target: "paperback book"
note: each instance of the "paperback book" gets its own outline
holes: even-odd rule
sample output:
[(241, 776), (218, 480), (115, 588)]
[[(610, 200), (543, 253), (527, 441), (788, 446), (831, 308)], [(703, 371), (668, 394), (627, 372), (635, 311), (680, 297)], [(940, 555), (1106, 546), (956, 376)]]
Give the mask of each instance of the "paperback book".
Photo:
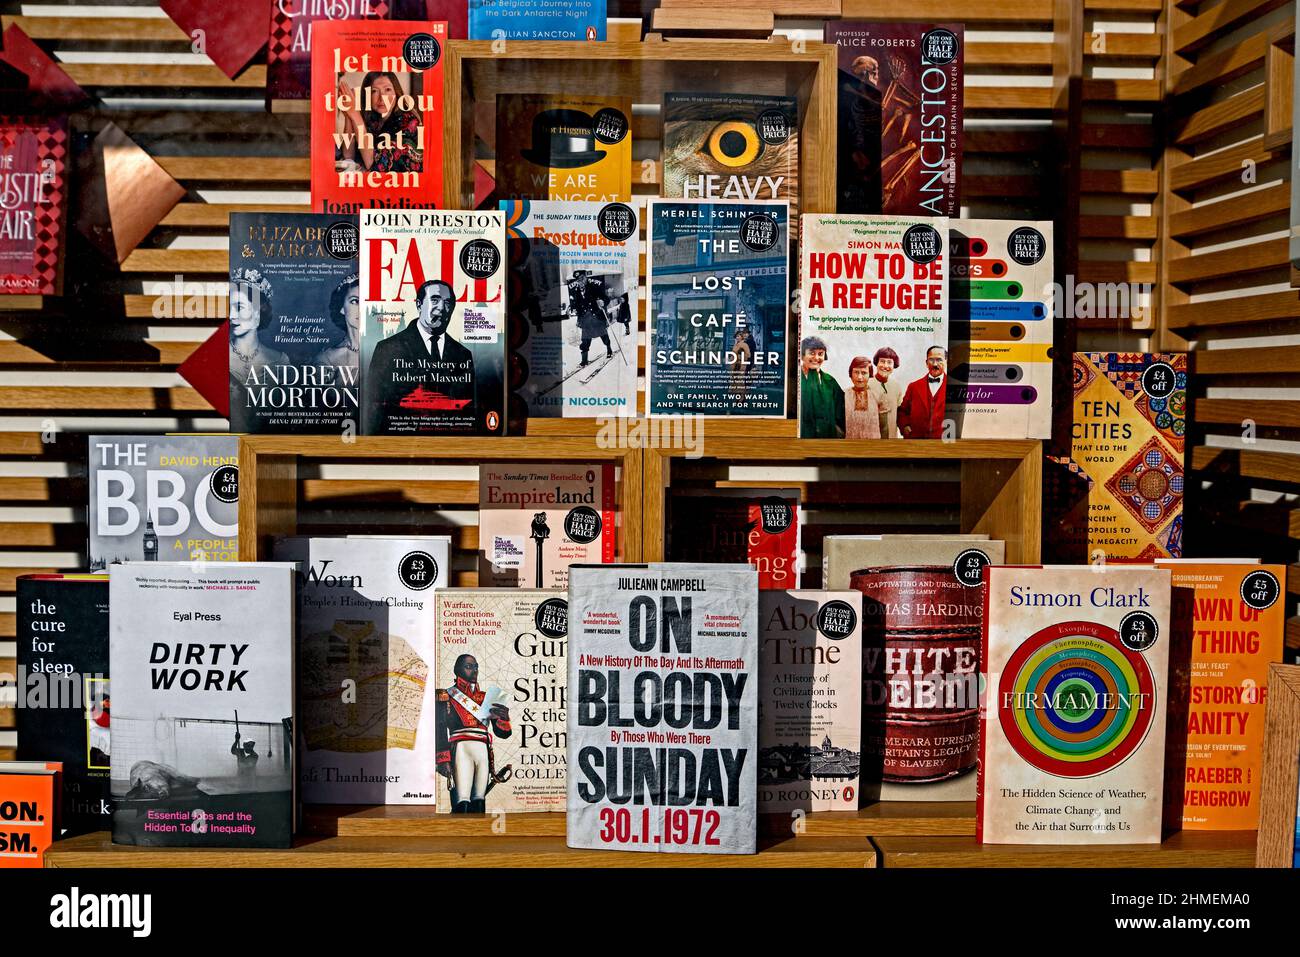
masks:
[(1160, 843), (1161, 833), (1170, 632), (1170, 573), (1167, 569), (1098, 566), (993, 566), (984, 570), (987, 587), (983, 656), (989, 678), (980, 746), (977, 840), (992, 844), (1075, 844), (1092, 845)]
[(319, 20), (312, 29), (311, 178), (312, 212), (350, 215), (365, 210), (435, 209), (443, 205), (443, 56), (447, 35), (446, 22), (387, 20)]
[(725, 200), (784, 200), (789, 203), (791, 221), (797, 221), (799, 188), (799, 121), (796, 97), (714, 92), (678, 93), (664, 93), (663, 110), (663, 170), (662, 197)]
[(293, 741), (294, 689), (294, 565), (289, 563), (129, 563), (110, 567), (110, 657), (114, 695), (111, 782), (114, 844), (249, 848), (290, 846), (295, 820)]
[(784, 418), (786, 411), (786, 370), (789, 212), (787, 203), (696, 200), (649, 200), (647, 206), (647, 304), (646, 411), (650, 416), (683, 415)]
[(567, 602), (564, 595), (542, 589), (478, 588), (440, 590), (434, 597), (437, 627), (436, 744), (437, 771), (442, 777), (437, 788), (437, 808), (440, 813), (563, 812), (566, 806), (566, 758)]
[(630, 97), (559, 94), (501, 93), (496, 98), (496, 196), (500, 201), (516, 199), (624, 203), (631, 201), (632, 134)]
[(511, 391), (524, 402), (528, 417), (567, 417), (632, 416), (636, 415), (639, 323), (639, 226), (637, 212), (627, 204), (572, 201), (512, 200), (500, 202), (505, 218), (510, 268), (508, 315), (511, 351)]
[(44, 854), (60, 834), (62, 771), (59, 762), (33, 761), (0, 761), (0, 805), (7, 811), (0, 821), (0, 868), (40, 868), (44, 866)]
[(361, 347), (363, 430), (368, 435), (500, 435), (505, 433), (506, 378), (505, 267), (504, 217), (500, 211), (366, 210), (361, 213), (362, 336)]
[(799, 370), (799, 414), (801, 438), (848, 439), (879, 438), (939, 439), (955, 437), (945, 418), (947, 382), (948, 307), (947, 220), (808, 213), (802, 217)]
[(69, 147), (67, 119), (59, 116), (0, 116), (0, 294), (39, 296), (61, 294), (68, 192), (67, 173)]
[(756, 845), (759, 635), (757, 573), (747, 565), (642, 564), (572, 567), (569, 592), (570, 643), (568, 689), (574, 700), (567, 724), (568, 767), (567, 842), (570, 847), (682, 853), (755, 853)]
[(63, 769), (63, 824), (71, 835), (107, 829), (111, 823), (109, 799), (110, 720), (108, 578), (104, 575), (48, 575), (19, 575), (16, 585), (18, 685), (24, 698), (16, 712), (18, 761), (58, 761)]
[(315, 0), (276, 0), (271, 5), (266, 68), (268, 100), (308, 100), (311, 95), (311, 55), (314, 26), (321, 21), (377, 19), (390, 19), (393, 3), (389, 0), (329, 0), (328, 4)]
[(1053, 262), (1052, 251), (1053, 223), (967, 219), (949, 221), (949, 278), (951, 363), (948, 374), (946, 413), (960, 438), (1019, 439), (1050, 439), (1052, 428)]
[(325, 804), (433, 804), (437, 779), (434, 758), (434, 689), (432, 679), (435, 657), (433, 597), (448, 581), (450, 541), (447, 537), (361, 538), (294, 537), (275, 542), (275, 559), (298, 563), (297, 674), (299, 785), (303, 802)]
[(836, 209), (842, 214), (864, 213), (909, 216), (958, 216), (960, 208), (964, 70), (963, 65), (964, 29), (961, 24), (879, 23), (828, 21), (825, 26), (824, 41), (837, 46), (838, 122), (838, 193)]
[(232, 433), (339, 433), (350, 427), (354, 435), (358, 425), (360, 324), (359, 235), (357, 218), (316, 214), (233, 213), (230, 217), (230, 358), (230, 421)]
[(666, 530), (668, 561), (689, 563), (748, 563), (758, 571), (759, 589), (793, 589), (799, 587), (801, 568), (799, 505), (799, 489), (703, 489), (681, 488), (666, 497), (669, 519)]
[(469, 0), (469, 40), (591, 40), (602, 41), (606, 39), (606, 0), (567, 0), (561, 4), (547, 0)]
[(856, 591), (760, 590), (759, 599), (760, 622), (758, 800), (759, 813), (789, 814), (800, 811), (857, 810), (861, 753), (860, 709), (862, 660), (862, 595)]
[(616, 551), (615, 469), (613, 463), (497, 464), (479, 466), (479, 585), (504, 588), (567, 589), (571, 564), (613, 563)]
[(112, 564), (129, 561), (238, 561), (239, 438), (231, 435), (91, 435), (88, 442), (89, 502), (88, 569), (100, 573)]

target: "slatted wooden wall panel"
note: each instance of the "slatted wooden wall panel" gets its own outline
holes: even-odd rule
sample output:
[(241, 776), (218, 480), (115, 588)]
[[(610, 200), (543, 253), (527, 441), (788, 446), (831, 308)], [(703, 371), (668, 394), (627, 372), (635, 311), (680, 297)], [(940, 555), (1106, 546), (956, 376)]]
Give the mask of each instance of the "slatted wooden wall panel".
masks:
[[(1289, 221), (1291, 68), (1287, 46), (1293, 48), (1295, 4), (1273, 0), (1227, 0), (1223, 2), (1171, 2), (1168, 9), (1167, 145), (1162, 186), (1165, 265), (1162, 287), (1166, 339), (1193, 348), (1194, 433), (1190, 446), (1189, 521), (1187, 543), (1189, 554), (1263, 554), (1270, 560), (1293, 563), (1287, 586), (1292, 606), (1300, 589), (1300, 507), (1296, 501), (1300, 486), (1300, 295), (1292, 286), (1287, 247)], [(1288, 649), (1300, 649), (1300, 618), (1288, 618)], [(1285, 129), (1267, 122), (1268, 106), (1285, 103)]]

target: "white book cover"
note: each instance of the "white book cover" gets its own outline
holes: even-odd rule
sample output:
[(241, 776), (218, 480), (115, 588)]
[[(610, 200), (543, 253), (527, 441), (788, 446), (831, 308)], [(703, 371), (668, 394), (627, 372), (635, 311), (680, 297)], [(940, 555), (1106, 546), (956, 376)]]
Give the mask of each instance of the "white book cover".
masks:
[(377, 538), (292, 537), (275, 542), (275, 558), (299, 563), (298, 680), (300, 764), (299, 781), (304, 802), (324, 804), (434, 804), (436, 784), (432, 676), (435, 658), (434, 594), (448, 582), (450, 539), (441, 537)]
[(110, 565), (110, 672), (113, 680), (111, 780), (114, 843), (165, 846), (226, 847), (289, 847), (294, 823), (294, 567), (291, 563), (133, 562)]
[(651, 564), (574, 567), (570, 571), (567, 843), (571, 847), (683, 853), (754, 853), (756, 849), (757, 714), (759, 641), (757, 573), (750, 565)]

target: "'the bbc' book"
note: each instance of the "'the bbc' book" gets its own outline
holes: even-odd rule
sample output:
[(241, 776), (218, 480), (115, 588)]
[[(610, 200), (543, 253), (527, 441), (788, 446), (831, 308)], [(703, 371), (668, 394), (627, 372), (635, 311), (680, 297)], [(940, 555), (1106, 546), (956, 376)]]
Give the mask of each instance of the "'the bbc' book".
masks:
[(759, 644), (757, 573), (747, 565), (653, 563), (644, 565), (576, 566), (570, 570), (569, 609), (567, 844), (572, 847), (659, 852), (752, 853), (756, 850), (757, 688)]
[(574, 94), (500, 93), (496, 101), (496, 196), (500, 201), (517, 199), (630, 203), (632, 154), (631, 101), (629, 97)]
[(997, 844), (1123, 844), (1160, 843), (1161, 834), (1170, 633), (1170, 572), (1166, 569), (1109, 566), (992, 567), (984, 570), (987, 587), (983, 654), (989, 679), (980, 746), (977, 834), (979, 842)]
[(68, 127), (66, 117), (0, 116), (0, 295), (10, 294), (34, 296), (58, 295), (62, 289), (68, 185), (66, 177), (69, 154)]
[(127, 563), (110, 567), (110, 662), (113, 678), (113, 745), (111, 763), (114, 844), (213, 847), (289, 847), (295, 820), (293, 741), (294, 693), (294, 566), (289, 563), (212, 563)]
[(109, 564), (127, 561), (234, 561), (238, 559), (239, 437), (227, 435), (91, 435), (88, 442), (89, 482), (89, 571), (103, 571)]
[(434, 597), (438, 647), (436, 692), (438, 808), (441, 813), (563, 812), (566, 806), (567, 602), (564, 594), (541, 589), (480, 588), (444, 589)]
[(364, 211), (361, 215), (362, 338), (361, 347), (363, 426), (364, 434), (445, 435), (500, 435), (505, 433), (506, 282), (504, 216), (500, 211)]
[(358, 427), (360, 322), (359, 237), (357, 218), (316, 214), (233, 214), (230, 218), (230, 420), (232, 432), (335, 433)]
[(602, 41), (606, 39), (606, 0), (567, 0), (557, 3), (546, 0), (468, 0), (469, 16), (469, 40), (589, 40)]

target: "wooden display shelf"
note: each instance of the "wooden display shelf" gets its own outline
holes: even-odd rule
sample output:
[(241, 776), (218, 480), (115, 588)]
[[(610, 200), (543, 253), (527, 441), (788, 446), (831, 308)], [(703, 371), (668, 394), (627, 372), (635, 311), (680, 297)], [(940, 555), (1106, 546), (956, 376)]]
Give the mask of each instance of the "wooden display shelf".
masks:
[(873, 840), (880, 857), (878, 866), (901, 868), (1092, 868), (1247, 868), (1255, 866), (1255, 832), (1180, 831), (1167, 838), (1162, 844), (1126, 845), (980, 845), (974, 837), (934, 836), (883, 836)]

